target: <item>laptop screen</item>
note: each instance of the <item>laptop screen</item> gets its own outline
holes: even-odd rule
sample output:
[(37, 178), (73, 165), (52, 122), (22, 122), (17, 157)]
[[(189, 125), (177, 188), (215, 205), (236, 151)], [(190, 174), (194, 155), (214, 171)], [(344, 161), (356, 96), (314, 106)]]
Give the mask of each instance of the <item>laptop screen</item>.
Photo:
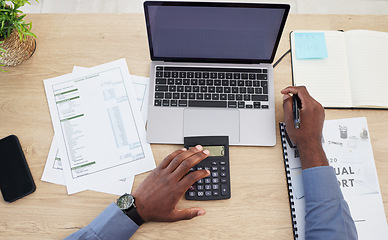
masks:
[(269, 63), (273, 61), (289, 10), (289, 5), (279, 4), (262, 4), (226, 3), (170, 2), (145, 2), (144, 4), (151, 59), (153, 60), (176, 61), (218, 62), (243, 63)]

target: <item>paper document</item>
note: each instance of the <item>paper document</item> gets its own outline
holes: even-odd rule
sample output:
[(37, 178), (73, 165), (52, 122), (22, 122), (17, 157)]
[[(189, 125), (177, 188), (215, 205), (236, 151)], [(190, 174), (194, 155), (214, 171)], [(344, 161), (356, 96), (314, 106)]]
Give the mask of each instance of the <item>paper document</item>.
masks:
[(146, 141), (144, 123), (138, 105), (125, 59), (116, 61), (91, 68), (87, 71), (73, 73), (50, 79), (44, 81), (48, 103), (59, 149), (67, 189), (69, 194), (93, 188), (154, 169), (155, 165), (150, 146)]
[[(62, 160), (59, 153), (59, 148), (56, 139), (56, 134), (54, 137), (50, 149), (48, 156), (43, 174), (41, 180), (53, 183), (62, 185), (66, 185), (64, 178), (62, 163)], [(129, 193), (131, 192), (134, 180), (134, 177), (128, 177), (117, 181), (90, 188), (89, 190), (118, 195), (122, 195), (125, 193)]]
[[(131, 79), (133, 84), (139, 105), (140, 110), (142, 114), (144, 122), (145, 125), (147, 121), (148, 108), (148, 104), (149, 88), (148, 89), (149, 82), (149, 78), (140, 76), (132, 75), (131, 74)], [(73, 68), (73, 72), (78, 72), (87, 70), (88, 68), (78, 66), (74, 66)]]
[[(325, 120), (323, 128), (322, 145), (326, 155), (329, 165), (333, 167), (339, 186), (348, 205), (358, 233), (358, 239), (363, 240), (367, 240), (371, 239), (378, 240), (388, 239), (388, 228), (374, 158), (366, 118), (348, 118), (350, 119)], [(286, 171), (294, 233), (297, 237), (294, 239), (305, 239), (305, 205), (304, 190), (299, 153), (295, 154), (297, 149), (287, 135), (284, 122), (280, 126)]]
[[(50, 182), (55, 184), (66, 185), (63, 174), (62, 169), (63, 171), (59, 149), (56, 139), (55, 133), (53, 139), (48, 156), (43, 174), (41, 180), (43, 181)], [(138, 103), (143, 117), (144, 123), (146, 123), (147, 118), (148, 94), (148, 90), (149, 78), (139, 76), (131, 75), (131, 76), (136, 93)], [(124, 179), (89, 189), (90, 190), (107, 193), (111, 194), (120, 195), (131, 192), (134, 180), (133, 176)], [(73, 72), (82, 70), (88, 68), (84, 68), (75, 66)]]

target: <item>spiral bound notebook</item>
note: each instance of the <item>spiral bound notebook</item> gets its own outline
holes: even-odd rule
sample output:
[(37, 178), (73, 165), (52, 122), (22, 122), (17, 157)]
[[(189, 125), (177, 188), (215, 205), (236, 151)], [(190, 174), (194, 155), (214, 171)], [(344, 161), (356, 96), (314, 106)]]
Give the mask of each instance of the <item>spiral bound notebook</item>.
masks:
[(286, 174), (290, 206), (294, 237), (295, 240), (300, 239), (304, 239), (305, 205), (303, 194), (299, 187), (293, 190), (293, 183), (296, 188), (298, 185), (303, 187), (302, 176), (302, 170), (300, 162), (299, 155), (298, 151), (296, 147), (289, 138), (285, 129), (285, 123), (279, 123), (284, 162)]
[[(368, 239), (380, 240), (388, 239), (388, 228), (378, 180), (366, 118), (350, 118), (348, 119), (326, 120), (324, 124), (323, 131), (322, 145), (329, 163), (333, 168), (336, 174), (337, 179), (344, 197), (348, 204), (358, 232), (359, 240)], [(284, 162), (286, 174), (292, 221), (294, 237), (295, 240), (305, 239), (305, 206), (304, 191), (302, 177), (302, 170), (298, 150), (287, 135), (284, 123), (279, 123)]]

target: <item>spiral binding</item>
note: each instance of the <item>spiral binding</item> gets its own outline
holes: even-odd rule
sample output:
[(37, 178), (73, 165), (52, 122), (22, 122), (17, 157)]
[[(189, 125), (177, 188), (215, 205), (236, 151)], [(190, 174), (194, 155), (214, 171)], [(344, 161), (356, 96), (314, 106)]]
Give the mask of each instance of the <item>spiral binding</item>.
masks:
[(298, 231), (296, 219), (296, 215), (294, 205), (294, 198), (292, 190), (291, 176), (290, 175), (288, 157), (287, 150), (287, 146), (285, 132), (285, 124), (281, 122), (280, 124), (279, 122), (282, 146), (284, 162), (286, 174), (288, 191), (290, 205), (292, 222), (293, 226), (294, 240), (298, 240)]

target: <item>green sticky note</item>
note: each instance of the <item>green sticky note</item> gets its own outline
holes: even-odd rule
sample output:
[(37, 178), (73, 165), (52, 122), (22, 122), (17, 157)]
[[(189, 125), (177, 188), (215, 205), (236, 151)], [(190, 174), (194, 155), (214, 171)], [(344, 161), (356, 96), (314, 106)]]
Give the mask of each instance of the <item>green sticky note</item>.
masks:
[(325, 36), (323, 32), (312, 32), (310, 33), (296, 33), (294, 34), (295, 42), (295, 46), (296, 58), (299, 59), (312, 59), (327, 58), (328, 54), (326, 46)]

